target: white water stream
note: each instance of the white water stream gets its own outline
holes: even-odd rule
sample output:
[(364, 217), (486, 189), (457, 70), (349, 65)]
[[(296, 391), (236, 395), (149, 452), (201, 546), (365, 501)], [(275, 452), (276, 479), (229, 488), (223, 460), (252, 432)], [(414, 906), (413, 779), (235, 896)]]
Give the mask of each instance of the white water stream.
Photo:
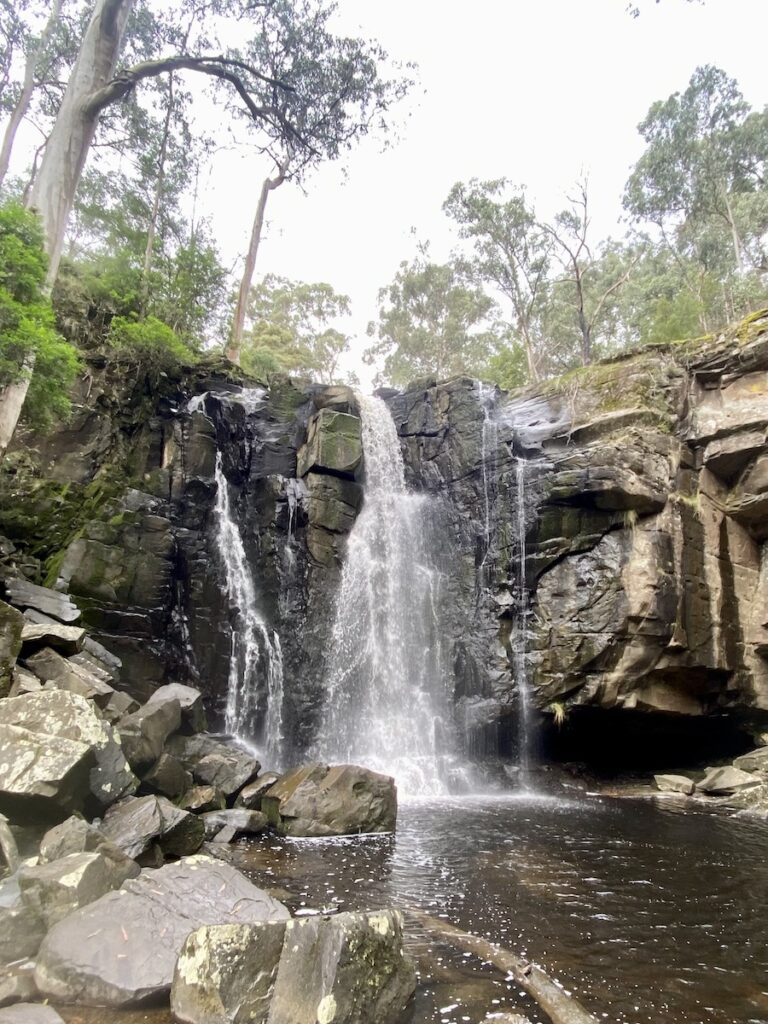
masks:
[(270, 632), (258, 608), (255, 586), (240, 532), (231, 512), (228, 484), (223, 472), (220, 451), (216, 457), (215, 477), (217, 488), (215, 511), (217, 527), (216, 536), (217, 546), (225, 572), (225, 586), (233, 619), (232, 638), (225, 720), (226, 730), (257, 749), (271, 769), (280, 766), (283, 743), (283, 670), (282, 653), (278, 634)]
[(325, 760), (358, 763), (394, 776), (402, 796), (438, 795), (448, 791), (449, 776), (454, 768), (455, 738), (451, 703), (441, 649), (441, 630), (437, 612), (440, 579), (429, 543), (426, 516), (430, 497), (407, 492), (399, 437), (386, 404), (379, 398), (359, 396), (365, 469), (364, 504), (350, 535), (335, 612), (324, 710), (315, 750)]

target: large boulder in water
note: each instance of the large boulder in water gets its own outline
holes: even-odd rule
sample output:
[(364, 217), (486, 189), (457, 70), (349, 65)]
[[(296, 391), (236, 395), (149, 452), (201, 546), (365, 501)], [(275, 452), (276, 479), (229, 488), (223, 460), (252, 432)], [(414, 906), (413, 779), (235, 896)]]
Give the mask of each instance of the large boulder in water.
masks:
[(139, 878), (128, 881), (120, 891), (110, 893), (59, 923), (48, 933), (38, 955), (35, 976), (39, 990), (54, 1001), (96, 1006), (124, 1006), (168, 997), (178, 955), (188, 935), (203, 925), (250, 923), (287, 920), (290, 915), (284, 906), (253, 885), (233, 867), (208, 857), (192, 857), (178, 863), (142, 872)]
[(395, 831), (397, 812), (397, 797), (394, 779), (355, 765), (338, 765), (310, 764), (288, 772), (262, 796), (262, 809), (271, 823), (281, 834), (289, 836), (324, 836)]
[(100, 718), (91, 704), (81, 696), (64, 691), (41, 691), (0, 701), (0, 810), (27, 821), (31, 817), (59, 817), (90, 806), (103, 807), (136, 789), (138, 781), (130, 770), (119, 742), (110, 726)]
[(227, 925), (201, 928), (189, 936), (179, 956), (171, 996), (174, 1018), (182, 1024), (234, 1024), (245, 1020), (255, 1024), (393, 1024), (399, 1020), (415, 988), (415, 971), (402, 946), (402, 917), (398, 912), (344, 913), (336, 916), (256, 925)]

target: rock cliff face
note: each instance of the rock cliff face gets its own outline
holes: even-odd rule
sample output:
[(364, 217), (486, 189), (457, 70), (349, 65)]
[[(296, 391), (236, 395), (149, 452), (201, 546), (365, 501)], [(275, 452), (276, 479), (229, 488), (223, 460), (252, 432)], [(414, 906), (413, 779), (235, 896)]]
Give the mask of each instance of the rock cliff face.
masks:
[[(721, 337), (648, 350), (588, 368), (509, 397), (467, 378), (415, 384), (406, 392), (384, 394), (401, 437), (410, 486), (429, 493), (442, 583), (438, 598), (459, 728), (469, 752), (480, 756), (511, 745), (523, 676), (530, 701), (545, 721), (566, 716), (565, 734), (587, 721), (638, 722), (649, 736), (672, 723), (732, 721), (758, 731), (768, 720), (768, 312), (751, 318)], [(213, 364), (159, 386), (114, 381), (108, 367), (92, 367), (70, 424), (51, 438), (21, 438), (1, 477), (0, 526), (3, 565), (76, 596), (93, 634), (124, 661), (124, 684), (141, 698), (169, 679), (199, 684), (220, 713), (225, 703), (237, 610), (228, 594), (217, 508), (217, 464), (227, 483), (230, 507), (255, 583), (259, 617), (280, 639), (283, 661), (283, 728), (289, 756), (310, 745), (321, 705), (336, 591), (348, 536), (365, 496), (360, 421), (352, 392), (295, 381), (277, 381), (268, 391)]]

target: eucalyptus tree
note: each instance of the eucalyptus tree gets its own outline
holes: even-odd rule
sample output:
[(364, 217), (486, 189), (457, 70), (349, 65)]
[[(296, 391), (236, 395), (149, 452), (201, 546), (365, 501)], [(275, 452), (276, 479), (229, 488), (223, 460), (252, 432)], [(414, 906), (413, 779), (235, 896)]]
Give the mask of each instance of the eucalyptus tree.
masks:
[(539, 329), (540, 318), (546, 293), (552, 254), (552, 237), (541, 227), (522, 187), (514, 187), (504, 178), (487, 181), (472, 180), (454, 185), (442, 208), (457, 224), (460, 237), (471, 243), (470, 255), (462, 264), (475, 282), (492, 285), (507, 300), (511, 313), (508, 322), (511, 333), (521, 344), (525, 353), (529, 379), (535, 381), (541, 378), (546, 356), (546, 343)]
[(248, 63), (269, 69), (270, 76), (285, 87), (273, 92), (273, 101), (283, 121), (292, 126), (295, 134), (264, 135), (260, 146), (275, 168), (262, 182), (236, 305), (227, 355), (235, 362), (239, 360), (249, 296), (270, 193), (289, 180), (301, 184), (320, 163), (337, 160), (373, 129), (383, 134), (389, 129), (388, 114), (391, 105), (405, 94), (412, 81), (398, 68), (394, 77), (386, 78), (381, 70), (390, 63), (388, 55), (376, 42), (334, 35), (330, 27), (337, 5), (320, 0), (274, 0), (257, 15), (259, 28), (246, 52)]
[(554, 283), (555, 296), (558, 291), (564, 293), (567, 316), (575, 327), (582, 365), (588, 365), (593, 359), (593, 343), (595, 335), (620, 290), (627, 282), (640, 255), (627, 256), (626, 250), (603, 245), (600, 252), (596, 250), (592, 237), (588, 183), (586, 177), (579, 181), (566, 209), (557, 214), (551, 224), (544, 223), (540, 226), (552, 238), (563, 276)]
[(297, 282), (268, 273), (259, 284), (250, 290), (249, 317), (253, 325), (243, 338), (243, 364), (254, 371), (277, 369), (307, 375), (327, 385), (339, 381), (339, 359), (349, 349), (350, 339), (337, 324), (350, 313), (350, 297), (337, 293), (330, 284)]
[(365, 362), (372, 363), (383, 357), (384, 379), (396, 386), (404, 386), (417, 377), (430, 376), (444, 379), (460, 374), (477, 375), (487, 364), (499, 346), (499, 330), (494, 318), (495, 304), (480, 288), (463, 280), (455, 266), (430, 262), (424, 248), (412, 263), (402, 262), (392, 283), (379, 291), (379, 324), (370, 323), (368, 333), (379, 338), (364, 353)]

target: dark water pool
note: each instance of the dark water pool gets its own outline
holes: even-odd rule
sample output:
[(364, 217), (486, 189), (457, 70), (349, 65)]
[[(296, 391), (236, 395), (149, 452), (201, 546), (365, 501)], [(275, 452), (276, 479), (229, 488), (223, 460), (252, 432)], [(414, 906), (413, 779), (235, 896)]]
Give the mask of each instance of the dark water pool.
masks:
[[(293, 910), (372, 909), (387, 905), (425, 910), (492, 939), (538, 962), (601, 1019), (622, 1024), (768, 1024), (768, 822), (684, 811), (673, 802), (580, 797), (572, 799), (521, 798), (491, 801), (482, 797), (401, 806), (397, 835), (320, 841), (267, 838), (226, 847), (226, 856), (261, 885), (274, 890)], [(491, 1011), (518, 1010), (541, 1022), (544, 1018), (499, 972), (408, 927), (408, 943), (419, 964), (420, 979), (416, 999), (403, 1024), (480, 1024)], [(62, 1011), (70, 1024), (167, 1024), (167, 1010), (119, 1014), (71, 1009)]]
[[(260, 884), (286, 889), (292, 909), (361, 909), (389, 905), (427, 910), (536, 960), (599, 1017), (624, 1024), (665, 1021), (669, 1024), (768, 1024), (768, 932), (765, 921), (768, 896), (768, 822), (680, 811), (675, 805), (639, 800), (522, 798), (490, 801), (479, 798), (402, 805), (397, 836), (336, 840), (270, 840), (237, 844), (228, 856)], [(420, 963), (421, 985), (411, 1019), (413, 1024), (479, 1022), (487, 1012), (515, 1007), (542, 1019), (499, 974), (416, 933), (410, 939)]]

